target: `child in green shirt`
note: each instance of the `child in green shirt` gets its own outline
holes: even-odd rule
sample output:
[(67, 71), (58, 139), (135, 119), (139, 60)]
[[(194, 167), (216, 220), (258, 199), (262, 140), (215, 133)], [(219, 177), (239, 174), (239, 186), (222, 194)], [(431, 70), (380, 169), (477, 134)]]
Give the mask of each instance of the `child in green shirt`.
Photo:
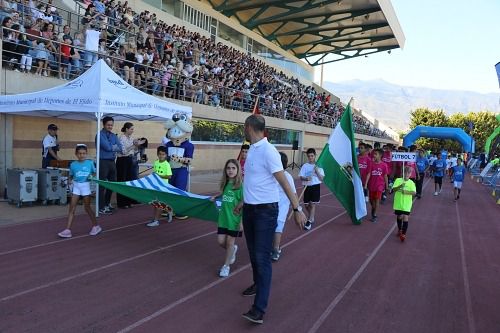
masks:
[[(164, 146), (159, 146), (157, 149), (157, 154), (158, 160), (156, 160), (153, 166), (154, 173), (155, 173), (167, 183), (168, 183), (168, 179), (172, 177), (172, 171), (170, 165), (167, 160), (167, 148)], [(161, 208), (154, 207), (154, 217), (152, 221), (146, 224), (149, 227), (156, 227), (160, 225), (159, 220), (163, 212)]]
[(218, 226), (217, 232), (219, 245), (226, 250), (225, 261), (219, 272), (219, 277), (227, 277), (230, 272), (230, 265), (234, 263), (236, 259), (236, 254), (238, 247), (235, 243), (235, 237), (241, 237), (240, 227), (241, 221), (241, 209), (243, 205), (243, 188), (240, 164), (236, 159), (231, 159), (226, 162), (223, 173), (219, 194), (212, 196), (211, 200), (214, 201), (216, 197), (222, 196), (222, 205), (219, 213)]
[(406, 234), (408, 227), (408, 222), (413, 202), (413, 196), (416, 195), (416, 187), (414, 182), (410, 178), (412, 172), (411, 168), (405, 168), (404, 173), (404, 178), (397, 178), (394, 183), (392, 189), (395, 193), (393, 206), (395, 213), (397, 217), (397, 224), (398, 230), (397, 235), (403, 243), (406, 238)]

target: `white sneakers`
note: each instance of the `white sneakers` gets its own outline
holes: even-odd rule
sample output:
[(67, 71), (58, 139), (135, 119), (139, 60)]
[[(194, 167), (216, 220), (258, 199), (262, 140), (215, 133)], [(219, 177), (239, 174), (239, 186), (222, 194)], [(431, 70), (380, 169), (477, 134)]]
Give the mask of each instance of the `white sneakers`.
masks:
[(98, 234), (102, 231), (102, 229), (98, 224), (97, 226), (93, 226), (90, 232), (89, 231), (89, 235), (94, 236)]
[(437, 196), (438, 194), (437, 190), (435, 193), (434, 191), (434, 196)]
[(58, 233), (58, 236), (62, 238), (71, 238), (72, 236), (71, 230), (67, 229), (63, 230), (62, 232)]
[(151, 221), (152, 222), (146, 224), (146, 226), (151, 227), (158, 227), (160, 224), (158, 220), (155, 220)]
[[(58, 233), (58, 236), (62, 238), (70, 238), (72, 237), (72, 233), (70, 229), (66, 229)], [(102, 228), (98, 225), (97, 226), (93, 226), (89, 233), (90, 236), (95, 236), (102, 232)]]
[(222, 267), (219, 272), (219, 277), (228, 277), (230, 272), (230, 266), (226, 265), (222, 266)]

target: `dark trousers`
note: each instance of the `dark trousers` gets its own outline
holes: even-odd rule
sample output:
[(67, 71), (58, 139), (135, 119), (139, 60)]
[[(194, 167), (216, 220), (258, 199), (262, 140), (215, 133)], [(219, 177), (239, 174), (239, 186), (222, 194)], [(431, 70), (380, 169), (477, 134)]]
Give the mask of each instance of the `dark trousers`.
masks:
[(253, 306), (255, 310), (264, 313), (267, 307), (271, 284), (272, 274), (271, 254), (274, 234), (277, 225), (278, 211), (278, 203), (269, 203), (271, 204), (253, 205), (244, 204), (243, 209), (243, 223), (245, 236), (253, 273), (253, 280), (256, 285), (256, 294)]
[[(116, 163), (117, 181), (122, 182), (133, 180), (138, 178), (134, 178), (135, 172), (135, 166), (134, 161), (132, 156), (128, 156), (124, 157), (117, 157)], [(117, 206), (121, 208), (136, 203), (136, 201), (127, 197), (117, 193)]]
[(177, 188), (185, 191), (187, 190), (189, 174), (188, 169), (187, 167), (182, 167), (180, 168), (176, 168), (172, 169), (172, 175), (168, 183)]
[(423, 182), (425, 177), (425, 173), (419, 173), (419, 178), (420, 179), (416, 180), (416, 194), (419, 196), (421, 196), (422, 192)]
[[(99, 162), (99, 179), (102, 180), (112, 181), (116, 181), (117, 174), (116, 165), (114, 160), (102, 160), (102, 158)], [(102, 209), (106, 206), (110, 204), (111, 199), (112, 191), (105, 188), (99, 185), (99, 209)]]

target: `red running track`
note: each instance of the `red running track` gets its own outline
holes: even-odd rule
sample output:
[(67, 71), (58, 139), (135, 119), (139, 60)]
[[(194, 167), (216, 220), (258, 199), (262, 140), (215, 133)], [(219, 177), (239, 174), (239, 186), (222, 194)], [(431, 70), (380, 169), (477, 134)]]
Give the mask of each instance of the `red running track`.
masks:
[(96, 237), (85, 236), (90, 226), (85, 216), (78, 216), (73, 234), (79, 236), (69, 240), (59, 240), (54, 236), (65, 225), (63, 219), (0, 228), (0, 332), (269, 332), (337, 332), (474, 333), (499, 332), (500, 277), (500, 226), (498, 217), (500, 210), (483, 185), (466, 181), (460, 202), (453, 203), (450, 185), (446, 183), (441, 196), (432, 197), (431, 182), (426, 186), (423, 199), (415, 203), (406, 243), (401, 243), (395, 236), (395, 217), (389, 204), (382, 206), (378, 223), (365, 222), (360, 226), (353, 226), (336, 200), (325, 189), (314, 228), (308, 232), (300, 231), (290, 223), (285, 230), (283, 257), (273, 265), (273, 283), (269, 308), (264, 325), (256, 327), (241, 317), (253, 300), (239, 295), (252, 281), (244, 239), (238, 240), (241, 250), (229, 278), (221, 279), (216, 276), (223, 259), (223, 251), (216, 245), (214, 224), (193, 219), (166, 224), (152, 230), (144, 226), (151, 212), (148, 206), (121, 211), (99, 219), (106, 232)]

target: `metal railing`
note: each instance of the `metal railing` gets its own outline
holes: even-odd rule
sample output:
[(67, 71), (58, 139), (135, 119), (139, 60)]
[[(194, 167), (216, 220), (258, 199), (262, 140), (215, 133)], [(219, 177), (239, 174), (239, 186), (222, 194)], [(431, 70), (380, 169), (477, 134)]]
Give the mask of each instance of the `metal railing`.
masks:
[[(70, 46), (61, 42), (23, 33), (7, 28), (2, 28), (2, 63), (8, 69), (46, 76), (52, 76), (68, 80), (73, 79), (82, 73), (99, 59), (104, 59), (113, 70), (131, 85), (148, 94), (245, 112), (252, 112), (257, 101), (260, 113), (266, 116), (289, 120), (309, 123), (330, 128), (334, 128), (343, 112), (343, 106), (333, 106), (323, 111), (305, 109), (297, 103), (288, 103), (281, 101), (274, 101), (263, 96), (254, 94), (246, 90), (235, 89), (217, 84), (218, 80), (205, 81), (201, 79), (183, 75), (179, 69), (169, 68), (160, 68), (158, 64), (141, 64), (124, 58), (124, 56), (90, 51), (78, 46)], [(392, 139), (381, 131), (374, 128), (369, 121), (357, 115), (353, 115), (356, 133)], [(66, 57), (61, 51), (62, 44), (73, 49), (73, 53), (80, 56)], [(40, 47), (41, 43), (51, 48)]]

